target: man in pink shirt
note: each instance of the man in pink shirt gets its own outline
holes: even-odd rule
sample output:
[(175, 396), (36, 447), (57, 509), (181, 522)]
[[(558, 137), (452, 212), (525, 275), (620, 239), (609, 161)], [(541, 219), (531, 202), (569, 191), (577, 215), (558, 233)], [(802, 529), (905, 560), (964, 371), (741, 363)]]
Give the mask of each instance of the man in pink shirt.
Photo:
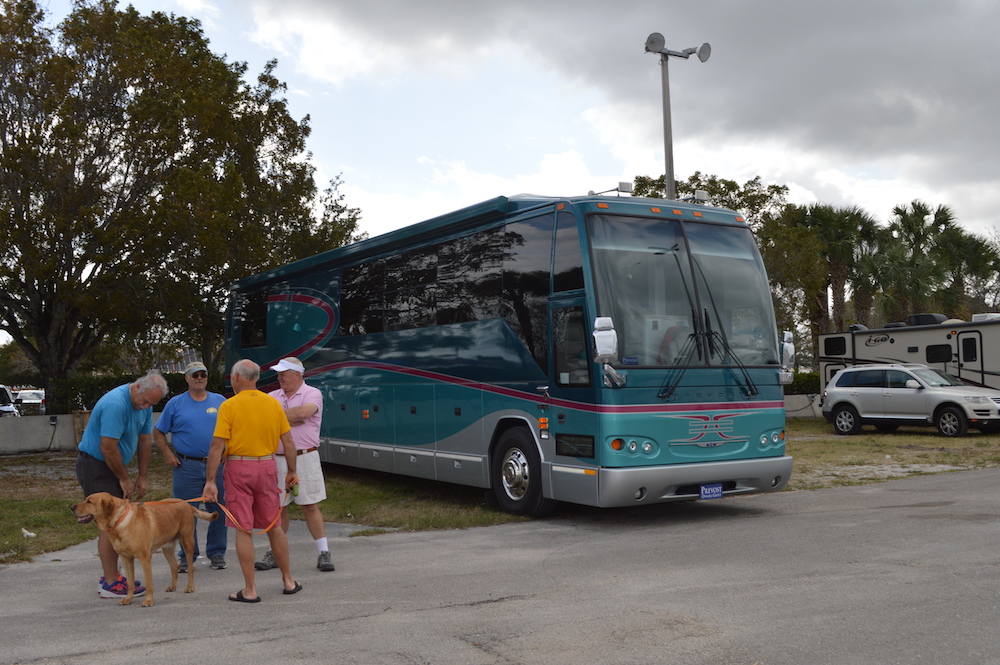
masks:
[[(282, 494), (282, 529), (287, 533), (289, 526), (288, 505), (293, 501), (302, 508), (307, 526), (319, 551), (317, 568), (322, 571), (334, 571), (326, 537), (324, 520), (318, 503), (326, 499), (326, 488), (318, 449), (323, 407), (321, 391), (304, 383), (304, 366), (296, 357), (286, 357), (269, 369), (276, 371), (280, 388), (268, 393), (280, 403), (288, 419), (295, 446), (294, 452), (279, 446), (277, 459), (279, 470), (278, 479), (282, 478), (287, 467), (286, 456), (297, 455), (295, 466), (299, 479), (298, 494), (294, 496), (287, 493), (283, 485), (279, 484)], [(269, 549), (259, 562), (254, 563), (257, 570), (266, 570), (278, 567)]]

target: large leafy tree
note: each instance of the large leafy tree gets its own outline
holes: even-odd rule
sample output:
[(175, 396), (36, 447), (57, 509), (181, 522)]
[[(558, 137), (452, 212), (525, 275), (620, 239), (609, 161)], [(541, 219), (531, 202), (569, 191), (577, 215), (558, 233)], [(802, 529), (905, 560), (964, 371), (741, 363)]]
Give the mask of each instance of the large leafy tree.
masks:
[(223, 329), (222, 308), (229, 282), (254, 272), (354, 240), (359, 211), (345, 207), (334, 180), (324, 195), (318, 194), (305, 146), (309, 121), (291, 119), (271, 61), (252, 86), (243, 80), (247, 67), (213, 54), (197, 22), (157, 12), (142, 17), (132, 6), (120, 11), (115, 0), (76, 0), (69, 16), (55, 29), (45, 26), (44, 13), (34, 0), (0, 0), (0, 217), (7, 233), (0, 241), (0, 323), (42, 375), (44, 386), (58, 403), (55, 380), (67, 376), (109, 336), (118, 339), (160, 326), (180, 342), (200, 349), (206, 361), (218, 361)]

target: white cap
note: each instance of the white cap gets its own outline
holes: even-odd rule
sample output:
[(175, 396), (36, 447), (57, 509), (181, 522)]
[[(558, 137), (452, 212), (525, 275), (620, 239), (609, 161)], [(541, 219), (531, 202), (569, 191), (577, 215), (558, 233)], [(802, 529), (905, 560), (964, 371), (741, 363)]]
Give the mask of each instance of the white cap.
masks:
[(287, 357), (282, 359), (275, 365), (270, 368), (271, 370), (276, 372), (293, 371), (304, 373), (304, 366), (296, 357)]

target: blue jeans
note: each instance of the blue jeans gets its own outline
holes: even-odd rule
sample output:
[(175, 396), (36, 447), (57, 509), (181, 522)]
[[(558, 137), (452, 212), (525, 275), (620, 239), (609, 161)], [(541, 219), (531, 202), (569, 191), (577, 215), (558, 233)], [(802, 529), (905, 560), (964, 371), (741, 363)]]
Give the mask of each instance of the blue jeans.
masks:
[[(186, 500), (202, 496), (206, 479), (206, 463), (189, 459), (179, 458), (181, 465), (173, 469), (173, 493), (175, 497)], [(207, 503), (205, 508), (206, 512), (219, 512), (219, 517), (208, 525), (206, 552), (208, 557), (224, 556), (227, 548), (227, 531), (223, 510), (215, 503)], [(216, 482), (218, 489), (218, 499), (221, 504), (225, 502), (223, 479), (223, 465), (219, 464)], [(187, 557), (182, 547), (178, 547), (181, 557), (185, 555), (190, 564), (199, 556), (200, 551), (198, 543), (197, 530), (198, 521), (196, 518), (194, 535), (195, 549), (194, 557)], [(201, 502), (191, 504), (200, 507)]]

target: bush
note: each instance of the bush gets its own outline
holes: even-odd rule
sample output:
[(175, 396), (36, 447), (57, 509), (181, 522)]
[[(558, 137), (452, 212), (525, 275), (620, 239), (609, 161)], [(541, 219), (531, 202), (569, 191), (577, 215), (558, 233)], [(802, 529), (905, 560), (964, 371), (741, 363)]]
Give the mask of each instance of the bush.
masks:
[(785, 386), (785, 395), (798, 394), (814, 395), (820, 392), (819, 372), (798, 372), (794, 374), (792, 384)]

